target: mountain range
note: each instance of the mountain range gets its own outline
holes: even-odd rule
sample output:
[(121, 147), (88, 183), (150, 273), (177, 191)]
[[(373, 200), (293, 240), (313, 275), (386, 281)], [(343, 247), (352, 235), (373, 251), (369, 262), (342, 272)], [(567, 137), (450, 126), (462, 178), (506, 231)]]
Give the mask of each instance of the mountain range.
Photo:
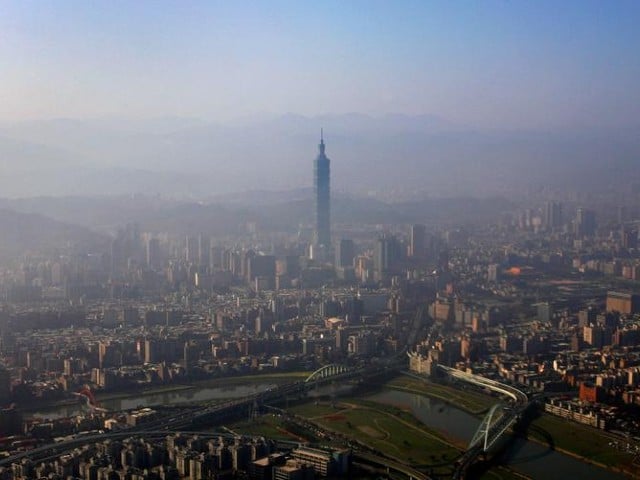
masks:
[(559, 130), (553, 131), (485, 130), (452, 123), (433, 115), (390, 115), (375, 117), (355, 113), (312, 117), (290, 114), (225, 125), (189, 118), (132, 119), (128, 118), (64, 119), (43, 120), (0, 125), (0, 197), (153, 194), (199, 200), (233, 192), (255, 190), (288, 190), (310, 186), (312, 181), (312, 162), (317, 153), (320, 129), (324, 128), (327, 153), (332, 161), (332, 187), (339, 192), (377, 195), (382, 193), (407, 199), (429, 195), (440, 196), (513, 194), (528, 186), (595, 187), (607, 188), (621, 180), (637, 179), (640, 154), (640, 135), (634, 130)]

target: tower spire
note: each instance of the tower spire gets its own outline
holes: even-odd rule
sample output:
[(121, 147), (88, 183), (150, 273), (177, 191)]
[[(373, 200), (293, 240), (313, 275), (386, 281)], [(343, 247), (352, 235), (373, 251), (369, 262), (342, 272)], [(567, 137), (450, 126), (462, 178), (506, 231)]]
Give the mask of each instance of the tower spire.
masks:
[(323, 139), (323, 128), (321, 128), (321, 141), (319, 145), (319, 151), (321, 155), (324, 155), (325, 149), (325, 145)]

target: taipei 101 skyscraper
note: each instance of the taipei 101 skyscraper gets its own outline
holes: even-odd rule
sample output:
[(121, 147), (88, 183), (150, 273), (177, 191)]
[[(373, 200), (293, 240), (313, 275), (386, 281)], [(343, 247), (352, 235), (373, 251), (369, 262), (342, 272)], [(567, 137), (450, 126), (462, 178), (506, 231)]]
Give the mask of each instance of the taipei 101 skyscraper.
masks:
[(330, 161), (325, 154), (325, 145), (323, 139), (323, 132), (321, 128), (321, 138), (318, 155), (314, 162), (314, 183), (315, 205), (315, 221), (314, 244), (325, 249), (329, 249), (331, 244), (330, 223)]

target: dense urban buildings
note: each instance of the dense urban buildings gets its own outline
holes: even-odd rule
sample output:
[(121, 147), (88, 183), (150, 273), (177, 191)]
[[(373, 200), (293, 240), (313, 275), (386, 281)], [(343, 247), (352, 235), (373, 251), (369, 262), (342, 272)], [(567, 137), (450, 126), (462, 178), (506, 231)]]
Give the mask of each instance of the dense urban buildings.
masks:
[[(329, 224), (329, 163), (321, 136), (319, 155), (314, 164), (313, 216), (307, 209), (305, 222), (293, 226), (259, 222), (245, 212), (237, 212), (236, 228), (208, 234), (206, 221), (193, 222), (178, 230), (162, 231), (151, 221), (120, 224), (104, 242), (82, 247), (70, 242), (7, 261), (0, 273), (0, 355), (0, 429), (8, 438), (0, 447), (11, 455), (57, 440), (63, 442), (81, 441), (81, 436), (157, 427), (213, 401), (206, 388), (195, 387), (205, 400), (187, 407), (178, 403), (124, 405), (102, 399), (106, 393), (147, 401), (142, 389), (170, 389), (263, 374), (297, 375), (331, 366), (337, 371), (362, 368), (379, 373), (383, 361), (437, 384), (445, 367), (517, 387), (539, 401), (531, 403), (538, 412), (609, 435), (622, 460), (632, 462), (640, 432), (640, 329), (638, 225), (637, 190), (628, 191), (623, 215), (605, 196), (587, 203), (562, 196), (533, 195), (474, 221), (430, 221), (426, 211), (399, 206), (387, 223), (371, 223), (354, 217), (352, 222)], [(135, 473), (140, 478), (217, 478), (240, 474), (260, 478), (310, 478), (348, 470), (349, 441), (344, 439), (337, 450), (276, 448), (261, 438), (197, 440), (182, 438), (142, 438), (95, 445), (57, 462), (21, 462), (0, 470), (4, 478), (29, 478), (32, 474), (108, 478)], [(276, 410), (294, 432), (316, 432), (317, 427), (288, 414), (282, 404), (264, 405), (255, 400), (238, 407), (236, 416), (250, 419), (248, 425)], [(265, 384), (246, 394), (275, 392), (273, 385)], [(329, 392), (325, 401), (335, 406), (338, 394)], [(210, 430), (227, 422), (212, 417)], [(32, 414), (46, 406), (56, 414)], [(366, 429), (354, 431), (356, 439), (366, 435)], [(357, 215), (368, 215), (364, 201)], [(105, 461), (106, 451), (119, 461)]]

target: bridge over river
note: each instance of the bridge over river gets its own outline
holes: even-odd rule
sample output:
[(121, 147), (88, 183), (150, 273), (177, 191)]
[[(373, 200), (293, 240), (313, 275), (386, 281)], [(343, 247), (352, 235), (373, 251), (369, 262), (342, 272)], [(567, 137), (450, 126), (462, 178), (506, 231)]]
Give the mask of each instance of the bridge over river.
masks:
[(468, 469), (481, 454), (486, 454), (496, 443), (500, 438), (522, 415), (531, 404), (527, 394), (512, 386), (484, 377), (449, 367), (439, 365), (438, 368), (451, 378), (493, 391), (509, 398), (511, 402), (507, 405), (498, 403), (492, 406), (482, 421), (465, 452), (459, 460), (453, 475), (453, 479), (463, 479)]
[[(165, 432), (192, 431), (195, 426), (220, 423), (228, 419), (245, 414), (258, 405), (277, 403), (291, 397), (301, 396), (319, 385), (338, 381), (345, 382), (356, 379), (360, 381), (404, 368), (403, 362), (396, 357), (390, 361), (364, 367), (355, 368), (334, 364), (325, 366), (312, 373), (306, 380), (281, 385), (241, 398), (164, 415), (142, 425), (129, 427), (114, 433), (80, 436), (56, 443), (48, 444), (28, 451), (22, 452), (0, 460), (0, 466), (7, 466), (26, 458), (36, 461), (54, 457), (79, 446), (103, 440), (114, 435), (120, 438), (132, 435), (143, 435), (150, 432)], [(491, 390), (509, 398), (509, 405), (498, 404), (493, 407), (481, 423), (468, 448), (458, 461), (453, 479), (462, 479), (469, 466), (482, 454), (487, 452), (507, 429), (512, 425), (529, 405), (529, 399), (525, 393), (513, 387), (490, 379), (444, 366), (437, 367), (452, 378)], [(405, 473), (411, 478), (427, 479), (427, 476), (408, 466), (398, 467), (397, 462), (390, 463), (382, 457), (375, 457), (378, 463), (392, 469)], [(375, 460), (369, 456), (367, 460)]]

